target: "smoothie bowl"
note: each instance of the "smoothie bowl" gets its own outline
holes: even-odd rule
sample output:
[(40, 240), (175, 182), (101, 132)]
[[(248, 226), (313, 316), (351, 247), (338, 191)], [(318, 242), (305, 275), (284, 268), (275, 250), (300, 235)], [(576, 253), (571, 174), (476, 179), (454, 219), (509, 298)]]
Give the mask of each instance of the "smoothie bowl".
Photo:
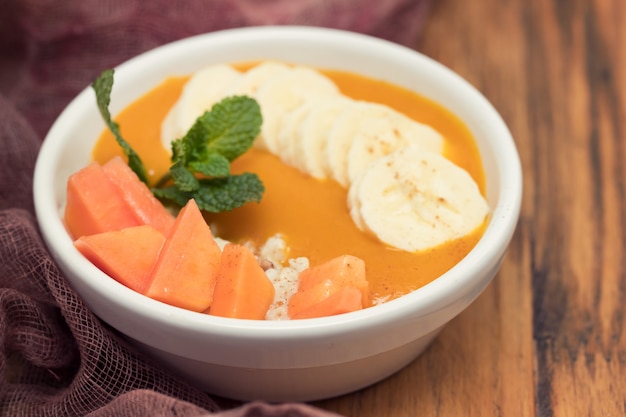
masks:
[[(372, 37), (328, 29), (296, 27), (263, 27), (221, 31), (182, 40), (142, 54), (107, 73), (112, 87), (104, 103), (116, 123), (111, 123), (99, 110), (93, 88), (84, 89), (59, 116), (43, 143), (35, 170), (34, 194), (37, 217), (47, 246), (74, 288), (94, 313), (147, 353), (210, 393), (241, 400), (308, 401), (349, 393), (382, 380), (416, 359), (446, 324), (465, 309), (495, 277), (518, 220), (522, 191), (520, 162), (512, 136), (496, 111), (478, 91), (450, 70), (415, 51)], [(119, 228), (109, 233), (90, 228), (97, 217), (88, 211), (92, 200), (114, 201), (99, 194), (107, 179), (81, 187), (75, 177), (87, 167), (101, 173), (128, 157), (105, 124), (114, 125), (144, 163), (145, 182), (137, 181), (166, 213), (166, 228), (130, 224), (122, 230), (129, 247), (115, 251), (134, 267), (113, 268), (99, 256), (120, 242)], [(212, 134), (211, 169), (191, 171), (192, 180), (222, 175), (212, 170), (226, 163), (228, 178), (245, 178), (247, 194), (239, 201), (240, 188), (228, 189), (228, 198), (218, 198), (215, 190), (201, 195), (172, 187), (171, 168), (187, 162), (184, 141), (197, 126), (200, 114), (206, 115)], [(237, 128), (223, 128), (222, 119), (251, 123), (249, 147), (233, 157), (220, 139), (241, 137)], [(216, 278), (199, 286), (179, 283), (194, 282), (197, 268), (214, 269)], [(231, 260), (246, 255), (253, 260), (244, 267), (224, 267), (227, 253)], [(251, 285), (240, 301), (224, 293)], [(212, 238), (210, 246), (201, 243), (201, 233)], [(211, 298), (199, 296), (210, 286)], [(229, 284), (219, 283), (227, 275)]]

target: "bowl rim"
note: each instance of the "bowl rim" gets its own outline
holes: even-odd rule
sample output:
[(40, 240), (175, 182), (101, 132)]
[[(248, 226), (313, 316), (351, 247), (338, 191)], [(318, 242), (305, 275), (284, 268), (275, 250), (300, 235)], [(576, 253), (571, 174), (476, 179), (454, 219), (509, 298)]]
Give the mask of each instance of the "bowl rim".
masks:
[(115, 295), (116, 302), (142, 316), (151, 316), (163, 324), (206, 334), (218, 334), (238, 339), (258, 340), (262, 339), (307, 338), (343, 333), (348, 329), (366, 329), (392, 322), (410, 313), (414, 315), (442, 310), (464, 298), (463, 304), (467, 305), (481, 293), (488, 281), (476, 288), (482, 269), (496, 268), (513, 235), (519, 216), (522, 194), (522, 182), (521, 165), (513, 137), (499, 113), (477, 89), (459, 75), (438, 62), (413, 49), (367, 35), (336, 29), (302, 26), (261, 26), (221, 30), (194, 36), (163, 45), (143, 53), (115, 67), (116, 75), (131, 77), (142, 65), (155, 59), (164, 52), (197, 48), (197, 44), (247, 39), (251, 36), (269, 40), (287, 37), (291, 39), (309, 39), (313, 36), (317, 41), (332, 42), (339, 38), (364, 48), (384, 48), (392, 53), (440, 72), (485, 110), (485, 116), (502, 138), (493, 148), (498, 155), (498, 170), (506, 175), (499, 185), (497, 204), (492, 207), (491, 218), (483, 236), (469, 254), (451, 269), (431, 282), (411, 293), (394, 300), (356, 312), (329, 317), (292, 321), (260, 321), (224, 318), (188, 311), (152, 300), (127, 288), (108, 277), (84, 258), (65, 240), (58, 241), (58, 234), (65, 231), (60, 218), (51, 215), (50, 211), (54, 205), (54, 188), (51, 183), (56, 161), (49, 156), (57, 157), (64, 139), (61, 134), (67, 127), (66, 120), (83, 105), (96, 106), (88, 87), (76, 96), (58, 117), (46, 136), (36, 162), (33, 185), (36, 216), (45, 241), (54, 258), (77, 273), (93, 276), (96, 280), (87, 284), (97, 291)]

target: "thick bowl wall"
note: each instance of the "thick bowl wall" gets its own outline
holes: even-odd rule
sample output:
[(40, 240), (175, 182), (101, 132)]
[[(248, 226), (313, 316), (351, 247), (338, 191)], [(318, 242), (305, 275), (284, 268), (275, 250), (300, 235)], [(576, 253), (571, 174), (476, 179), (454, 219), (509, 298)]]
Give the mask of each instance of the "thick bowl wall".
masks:
[(77, 252), (61, 221), (67, 177), (88, 163), (93, 146), (104, 126), (98, 113), (92, 89), (85, 89), (61, 114), (44, 141), (35, 171), (34, 193), (37, 216), (46, 243), (70, 282), (94, 313), (146, 349), (216, 393), (240, 399), (311, 400), (342, 394), (376, 382), (404, 366), (422, 352), (440, 328), (466, 308), (488, 284), (496, 273), (516, 225), (521, 201), (521, 169), (513, 138), (499, 115), (480, 93), (449, 69), (410, 49), (367, 36), (327, 29), (295, 27), (264, 27), (222, 31), (190, 38), (161, 47), (139, 56), (116, 68), (111, 110), (115, 114), (170, 75), (188, 74), (209, 64), (274, 59), (332, 69), (346, 70), (395, 83), (437, 101), (461, 118), (474, 134), (482, 156), (487, 178), (487, 196), (492, 212), (490, 223), (482, 239), (468, 256), (446, 274), (412, 294), (379, 306), (348, 314), (311, 320), (264, 322), (227, 319), (186, 311), (143, 297), (106, 276)]

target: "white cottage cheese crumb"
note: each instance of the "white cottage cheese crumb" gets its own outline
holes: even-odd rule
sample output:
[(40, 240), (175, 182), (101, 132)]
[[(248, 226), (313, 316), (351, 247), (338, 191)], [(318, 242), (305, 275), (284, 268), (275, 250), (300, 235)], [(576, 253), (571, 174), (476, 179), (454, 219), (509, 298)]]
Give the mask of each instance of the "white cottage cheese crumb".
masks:
[(285, 261), (287, 251), (287, 247), (285, 241), (280, 235), (276, 235), (269, 238), (266, 242), (260, 249), (260, 257), (268, 260), (274, 264), (283, 264)]
[(275, 295), (274, 300), (266, 315), (266, 319), (271, 320), (288, 320), (288, 303), (291, 296), (297, 291), (299, 274), (305, 269), (309, 267), (309, 262), (308, 258), (303, 257), (287, 259), (287, 246), (284, 240), (279, 234), (268, 239), (264, 245), (258, 251), (258, 258), (261, 265), (266, 267), (265, 272), (268, 277), (275, 287)]
[(274, 285), (275, 289), (275, 295), (274, 300), (266, 314), (266, 320), (288, 320), (288, 304), (290, 297), (298, 290), (298, 280), (299, 274), (309, 266), (309, 261), (306, 257), (289, 259), (286, 266), (277, 265), (273, 268), (267, 270), (266, 273), (268, 277)]

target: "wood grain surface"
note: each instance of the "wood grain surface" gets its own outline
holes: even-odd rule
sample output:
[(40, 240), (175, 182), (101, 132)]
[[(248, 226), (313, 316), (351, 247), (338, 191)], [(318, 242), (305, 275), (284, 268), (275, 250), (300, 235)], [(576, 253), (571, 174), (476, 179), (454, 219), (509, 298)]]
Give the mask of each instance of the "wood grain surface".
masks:
[(499, 275), (472, 306), (446, 327), (430, 348), (411, 365), (385, 381), (356, 393), (314, 404), (350, 416), (626, 416), (626, 3), (622, 0), (490, 0), (470, 1), (436, 0), (416, 49), (452, 68), (483, 92), (507, 121), (518, 145), (524, 171), (524, 199), (519, 225)]

